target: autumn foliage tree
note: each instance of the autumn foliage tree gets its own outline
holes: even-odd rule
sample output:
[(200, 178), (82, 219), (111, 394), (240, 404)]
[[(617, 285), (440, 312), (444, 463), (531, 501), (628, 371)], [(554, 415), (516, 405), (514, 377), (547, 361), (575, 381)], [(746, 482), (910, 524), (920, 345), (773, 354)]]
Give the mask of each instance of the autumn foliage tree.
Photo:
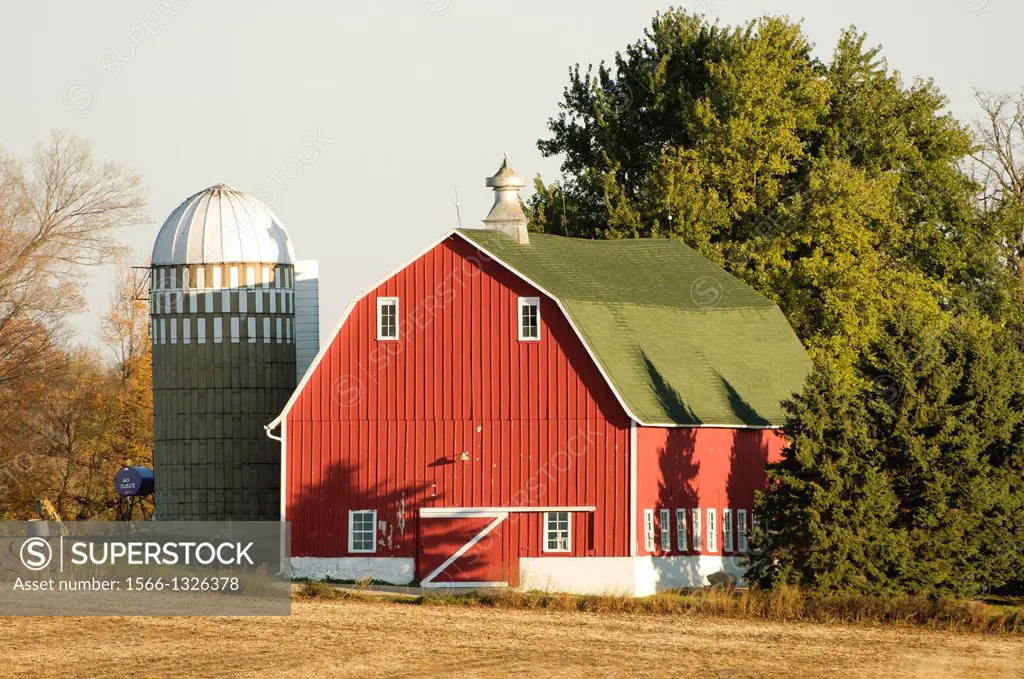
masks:
[(148, 364), (138, 337), (143, 320), (136, 309), (131, 350), (114, 367), (94, 350), (69, 347), (68, 317), (84, 308), (80, 292), (87, 267), (112, 262), (122, 251), (115, 238), (119, 229), (145, 220), (144, 192), (138, 175), (114, 163), (94, 161), (91, 146), (76, 136), (55, 131), (48, 145), (40, 145), (26, 162), (0, 152), (0, 412), (0, 509), (9, 516), (28, 517), (35, 499), (48, 498), (69, 518), (101, 517), (110, 503), (113, 448), (126, 449), (146, 459), (148, 421), (146, 388)]

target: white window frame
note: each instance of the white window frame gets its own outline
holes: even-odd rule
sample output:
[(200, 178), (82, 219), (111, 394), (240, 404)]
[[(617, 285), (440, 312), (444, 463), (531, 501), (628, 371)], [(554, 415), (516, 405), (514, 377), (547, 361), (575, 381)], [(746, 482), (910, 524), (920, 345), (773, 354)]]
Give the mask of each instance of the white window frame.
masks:
[[(377, 510), (349, 510), (349, 517), (348, 542), (348, 549), (349, 553), (376, 553), (376, 534)], [(371, 538), (372, 548), (368, 549), (357, 549), (355, 546), (355, 532), (354, 528), (356, 515), (371, 514), (371, 527), (372, 533)]]
[(747, 553), (749, 549), (747, 521), (747, 509), (737, 509), (736, 514), (737, 532), (737, 551), (741, 553)]
[[(553, 512), (544, 512), (543, 517), (544, 524), (543, 545), (543, 552), (550, 553), (571, 553), (572, 549), (572, 516), (570, 512), (566, 511), (557, 511)], [(553, 548), (549, 546), (549, 542), (552, 536), (552, 528), (549, 522), (551, 518), (563, 516), (564, 514), (566, 520), (565, 535), (566, 548)], [(561, 529), (556, 527), (554, 531), (561, 532)]]
[(691, 526), (693, 545), (693, 550), (700, 553), (703, 549), (702, 532), (702, 513), (700, 508), (694, 508), (690, 510), (691, 518)]
[(707, 552), (713, 553), (718, 551), (717, 536), (717, 511), (713, 508), (706, 509), (706, 519), (707, 523), (706, 530), (706, 536)]
[(668, 552), (672, 551), (671, 524), (671, 513), (669, 509), (659, 509), (660, 527), (660, 537), (661, 543), (660, 547), (663, 552)]
[[(397, 341), (399, 338), (399, 297), (377, 297), (377, 340), (382, 341)], [(394, 335), (384, 335), (383, 318), (383, 311), (384, 307), (394, 304)]]
[(644, 509), (644, 537), (645, 551), (652, 554), (655, 550), (654, 523), (654, 514), (653, 509)]
[[(518, 311), (517, 315), (518, 341), (539, 341), (541, 337), (541, 314), (540, 301), (539, 297), (518, 297)], [(524, 333), (524, 309), (527, 307), (536, 307), (536, 336), (526, 336)]]
[(677, 548), (679, 552), (686, 552), (688, 549), (688, 544), (686, 522), (686, 509), (676, 509), (676, 522)]
[(722, 515), (723, 543), (723, 553), (734, 551), (734, 538), (733, 515), (731, 508), (722, 508)]

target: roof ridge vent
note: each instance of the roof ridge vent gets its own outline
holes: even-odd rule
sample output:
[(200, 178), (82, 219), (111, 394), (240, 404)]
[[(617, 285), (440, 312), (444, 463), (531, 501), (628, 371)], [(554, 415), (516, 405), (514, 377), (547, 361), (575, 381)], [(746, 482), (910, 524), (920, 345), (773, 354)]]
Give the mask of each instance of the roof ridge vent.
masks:
[(520, 190), (526, 183), (524, 178), (520, 176), (509, 166), (507, 152), (496, 174), (486, 179), (486, 185), (494, 189), (495, 197), (491, 210), (483, 221), (486, 228), (499, 231), (513, 238), (518, 244), (529, 244), (528, 221), (521, 205)]

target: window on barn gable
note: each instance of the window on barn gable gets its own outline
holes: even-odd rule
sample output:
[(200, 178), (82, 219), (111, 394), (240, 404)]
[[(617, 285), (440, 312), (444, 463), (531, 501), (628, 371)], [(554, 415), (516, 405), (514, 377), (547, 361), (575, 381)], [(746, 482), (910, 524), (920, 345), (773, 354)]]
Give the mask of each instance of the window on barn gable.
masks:
[(377, 300), (377, 340), (396, 340), (399, 338), (398, 329), (398, 323), (399, 301), (397, 297), (379, 297)]
[(654, 515), (652, 509), (644, 509), (644, 530), (645, 550), (648, 552), (655, 552), (654, 524)]
[(716, 509), (707, 509), (707, 535), (706, 539), (708, 552), (717, 552), (717, 532)]
[(545, 512), (544, 517), (545, 530), (544, 539), (544, 552), (571, 552), (571, 525), (569, 512)]
[(518, 324), (519, 332), (518, 339), (522, 341), (535, 341), (540, 339), (540, 309), (539, 298), (535, 297), (520, 297), (518, 301)]
[(349, 511), (349, 552), (360, 553), (372, 553), (376, 551), (375, 533), (376, 515), (376, 510)]
[(671, 551), (671, 514), (669, 509), (661, 509), (659, 514), (660, 522), (660, 529), (661, 551), (666, 552)]

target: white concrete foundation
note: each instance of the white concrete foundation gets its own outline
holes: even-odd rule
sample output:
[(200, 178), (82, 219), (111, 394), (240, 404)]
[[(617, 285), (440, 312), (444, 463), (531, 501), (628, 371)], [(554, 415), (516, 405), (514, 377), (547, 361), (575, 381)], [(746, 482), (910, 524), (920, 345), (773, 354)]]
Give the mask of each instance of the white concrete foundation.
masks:
[(415, 579), (415, 561), (411, 558), (343, 557), (334, 558), (312, 557), (293, 557), (291, 560), (292, 578), (307, 578), (315, 580), (323, 580), (327, 578), (338, 580), (357, 581), (368, 577), (395, 585), (407, 585)]
[(741, 583), (745, 571), (741, 566), (741, 557), (699, 556), (650, 557), (556, 557), (524, 558), (520, 559), (521, 589), (581, 594), (647, 596), (670, 589), (707, 586), (707, 576), (723, 571), (733, 575)]
[[(707, 586), (709, 575), (724, 571), (734, 576), (741, 584), (744, 573), (740, 557), (702, 556), (640, 557), (525, 557), (520, 559), (520, 589), (583, 594), (630, 596), (647, 596), (670, 589)], [(415, 560), (411, 558), (348, 557), (327, 558), (318, 557), (293, 557), (291, 561), (293, 578), (325, 579), (357, 581), (366, 577), (396, 585), (407, 585), (415, 580)]]

